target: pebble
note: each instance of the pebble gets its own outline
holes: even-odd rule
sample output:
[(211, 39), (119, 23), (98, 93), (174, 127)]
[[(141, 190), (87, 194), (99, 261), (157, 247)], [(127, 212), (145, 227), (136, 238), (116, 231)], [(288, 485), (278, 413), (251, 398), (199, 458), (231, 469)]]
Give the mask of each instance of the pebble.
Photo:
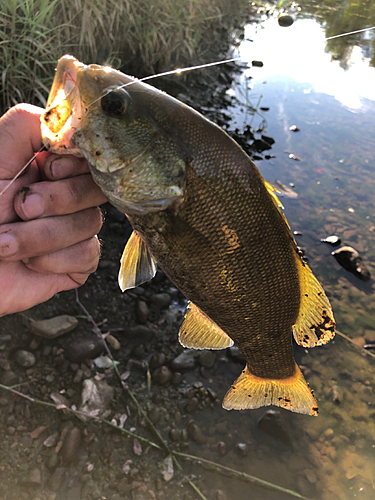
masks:
[(115, 350), (119, 350), (121, 347), (121, 345), (117, 338), (111, 335), (108, 335), (105, 340), (109, 346), (110, 347)]
[(200, 428), (194, 421), (191, 420), (187, 422), (187, 433), (191, 440), (197, 443), (201, 444), (205, 443), (206, 439), (201, 429)]
[(82, 402), (80, 408), (81, 412), (89, 413), (93, 410), (99, 410), (101, 415), (110, 405), (114, 395), (114, 389), (102, 380), (97, 380), (93, 378), (84, 380), (82, 386), (81, 400)]
[(239, 443), (236, 445), (236, 449), (241, 456), (246, 456), (248, 453), (248, 447), (246, 443)]
[(15, 359), (18, 364), (23, 367), (28, 368), (34, 365), (36, 361), (34, 354), (28, 351), (24, 350), (18, 350), (15, 355)]
[(189, 399), (186, 406), (186, 410), (188, 413), (192, 413), (198, 410), (199, 402), (197, 398), (195, 397), (193, 397)]
[(172, 441), (177, 442), (181, 441), (181, 430), (174, 428), (172, 428), (169, 432), (169, 436)]
[(216, 490), (215, 495), (215, 500), (227, 500), (227, 496), (225, 494), (222, 490)]
[(61, 451), (62, 458), (65, 464), (69, 465), (73, 462), (77, 455), (78, 450), (81, 442), (81, 432), (79, 428), (75, 427), (69, 429), (64, 439)]
[(225, 442), (221, 441), (217, 443), (217, 449), (219, 454), (224, 455), (225, 455), (227, 451)]
[(291, 26), (294, 22), (294, 20), (292, 16), (288, 15), (280, 15), (278, 18), (278, 24), (282, 27), (287, 27)]
[(149, 365), (151, 369), (155, 369), (160, 367), (165, 364), (166, 357), (164, 353), (157, 353), (153, 354), (150, 360)]
[(314, 472), (310, 469), (307, 469), (303, 472), (305, 472), (306, 477), (309, 482), (309, 483), (314, 484), (317, 482), (317, 478)]
[(291, 125), (289, 128), (290, 131), (294, 132), (298, 132), (300, 131), (299, 127), (295, 125)]
[(341, 239), (335, 235), (332, 235), (322, 239), (319, 241), (326, 243), (327, 243), (333, 246), (337, 246), (341, 243)]
[(0, 344), (4, 344), (10, 342), (12, 340), (12, 336), (9, 334), (0, 334)]
[(159, 385), (163, 385), (171, 381), (173, 376), (173, 375), (170, 369), (166, 366), (161, 366), (155, 370), (152, 376), (152, 379), (155, 384)]
[(151, 295), (150, 299), (152, 304), (156, 305), (158, 307), (163, 308), (167, 307), (171, 304), (172, 300), (171, 296), (169, 294), (164, 292), (165, 293), (160, 293)]
[(281, 415), (281, 412), (277, 410), (269, 410), (264, 413), (264, 415), (259, 419), (258, 424), (259, 428), (264, 432), (286, 444), (291, 446), (291, 439), (289, 435)]
[(183, 375), (179, 372), (175, 372), (173, 375), (172, 382), (174, 385), (178, 385), (182, 382), (183, 378)]
[(353, 248), (349, 246), (344, 246), (331, 253), (340, 265), (345, 269), (350, 272), (352, 272), (355, 276), (364, 281), (368, 281), (371, 276), (369, 271), (363, 262), (361, 257), (357, 251)]
[(201, 353), (198, 359), (200, 365), (206, 368), (210, 368), (215, 364), (216, 358), (215, 354), (211, 351), (210, 350), (206, 350)]
[(173, 369), (178, 370), (186, 370), (193, 369), (195, 366), (195, 357), (196, 351), (192, 350), (186, 350), (179, 355), (173, 360), (171, 365)]
[(33, 468), (32, 468), (28, 476), (27, 483), (31, 483), (34, 485), (41, 485), (42, 483), (42, 476), (41, 471), (39, 468), (35, 467)]
[(332, 401), (337, 404), (340, 404), (342, 400), (342, 397), (338, 386), (336, 385), (334, 385), (331, 389), (331, 391)]
[(3, 373), (2, 374), (0, 379), (2, 384), (7, 386), (11, 386), (14, 385), (18, 383), (18, 377), (13, 371), (9, 370), (8, 370)]
[(62, 315), (49, 319), (35, 321), (31, 320), (28, 324), (29, 331), (36, 335), (51, 339), (58, 337), (74, 329), (78, 324), (78, 320), (73, 316), (66, 315)]
[(147, 320), (149, 315), (149, 309), (146, 303), (142, 300), (138, 300), (137, 302), (136, 309), (136, 315), (139, 323), (142, 324), (146, 323)]
[(82, 338), (73, 340), (66, 352), (65, 357), (70, 361), (74, 363), (79, 363), (87, 359), (92, 359), (97, 357), (105, 350), (103, 342), (99, 338), (95, 336), (95, 337)]

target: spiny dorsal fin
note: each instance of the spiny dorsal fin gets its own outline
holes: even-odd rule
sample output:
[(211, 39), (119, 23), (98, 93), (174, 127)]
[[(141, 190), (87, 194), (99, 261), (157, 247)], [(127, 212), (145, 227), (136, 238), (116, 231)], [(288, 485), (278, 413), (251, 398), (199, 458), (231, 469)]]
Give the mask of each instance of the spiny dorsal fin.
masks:
[(298, 344), (304, 347), (312, 347), (325, 344), (333, 338), (335, 333), (335, 323), (331, 307), (329, 302), (322, 287), (308, 266), (302, 262), (301, 258), (297, 255), (297, 263), (300, 279), (301, 301), (299, 315), (296, 322), (293, 326), (293, 332), (295, 340)]
[(254, 376), (246, 366), (239, 378), (234, 383), (231, 388), (227, 393), (223, 401), (223, 408), (229, 410), (234, 409), (238, 410), (247, 409), (252, 409), (272, 405), (279, 406), (294, 412), (317, 416), (319, 411), (317, 403), (297, 364), (295, 374), (290, 377), (283, 379), (266, 379)]
[(137, 233), (133, 231), (124, 249), (121, 259), (121, 264), (118, 279), (119, 285), (122, 291), (138, 286), (143, 283), (150, 280), (155, 276), (157, 268), (156, 262), (149, 251), (146, 245)]
[(185, 347), (199, 349), (224, 349), (233, 345), (232, 339), (205, 314), (196, 306), (189, 301), (188, 310), (185, 316), (185, 319), (179, 331), (179, 342)]

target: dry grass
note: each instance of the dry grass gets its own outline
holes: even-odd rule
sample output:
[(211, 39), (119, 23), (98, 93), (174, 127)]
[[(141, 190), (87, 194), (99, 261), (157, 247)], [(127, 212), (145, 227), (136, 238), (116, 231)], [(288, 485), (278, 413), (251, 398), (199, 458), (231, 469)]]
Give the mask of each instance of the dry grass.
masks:
[(247, 5), (247, 0), (31, 0), (3, 0), (0, 18), (0, 58), (2, 71), (1, 86), (1, 106), (3, 111), (20, 100), (44, 105), (53, 76), (53, 70), (59, 57), (68, 52), (87, 63), (111, 64), (118, 68), (130, 66), (140, 75), (168, 69), (176, 65), (189, 63), (193, 58), (196, 62), (218, 37), (218, 33), (227, 37), (234, 23), (240, 19)]

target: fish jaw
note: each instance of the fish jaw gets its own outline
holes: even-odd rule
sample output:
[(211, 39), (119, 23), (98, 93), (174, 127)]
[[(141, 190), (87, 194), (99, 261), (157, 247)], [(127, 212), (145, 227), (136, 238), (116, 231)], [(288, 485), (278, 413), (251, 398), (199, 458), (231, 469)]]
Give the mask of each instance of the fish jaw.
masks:
[(85, 157), (88, 161), (93, 178), (110, 201), (124, 213), (135, 214), (144, 214), (165, 209), (183, 199), (185, 187), (185, 175), (187, 155), (155, 122), (149, 114), (148, 98), (152, 99), (159, 91), (111, 68), (97, 65), (84, 65), (71, 56), (64, 56), (58, 63), (55, 80), (52, 87), (46, 111), (41, 120), (43, 142), (48, 150), (60, 154), (72, 154)]

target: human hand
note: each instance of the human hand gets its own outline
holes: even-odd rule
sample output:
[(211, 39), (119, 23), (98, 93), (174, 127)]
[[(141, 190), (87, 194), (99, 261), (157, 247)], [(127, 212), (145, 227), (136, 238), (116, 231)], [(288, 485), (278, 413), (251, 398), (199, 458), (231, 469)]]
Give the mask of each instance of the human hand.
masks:
[[(0, 197), (0, 316), (24, 310), (47, 300), (58, 292), (79, 287), (98, 266), (100, 245), (96, 236), (102, 224), (102, 216), (98, 206), (107, 200), (93, 181), (86, 161), (72, 156), (61, 157), (44, 152), (38, 154), (36, 158), (24, 172)], [(40, 116), (45, 110), (23, 103), (11, 109), (0, 120), (0, 192), (29, 159), (41, 148)]]

